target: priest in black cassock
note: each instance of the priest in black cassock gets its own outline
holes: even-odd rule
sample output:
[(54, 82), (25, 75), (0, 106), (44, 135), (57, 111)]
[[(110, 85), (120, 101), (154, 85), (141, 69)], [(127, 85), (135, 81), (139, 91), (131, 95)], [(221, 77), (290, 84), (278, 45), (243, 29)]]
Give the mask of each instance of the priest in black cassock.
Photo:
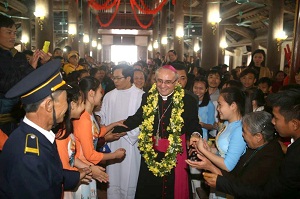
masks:
[[(198, 118), (198, 108), (197, 103), (193, 97), (185, 92), (178, 83), (178, 75), (175, 69), (171, 65), (166, 65), (159, 68), (156, 72), (156, 83), (149, 92), (144, 94), (141, 105), (135, 114), (127, 118), (124, 123), (129, 129), (133, 129), (141, 125), (141, 133), (139, 137), (139, 145), (142, 155), (141, 163), (135, 199), (154, 199), (158, 198), (173, 199), (185, 199), (192, 198), (190, 191), (190, 181), (188, 178), (188, 167), (184, 160), (187, 159), (187, 144), (186, 139), (190, 138), (191, 134), (198, 134), (200, 137), (202, 133)], [(164, 158), (166, 153), (170, 146), (170, 141), (169, 136), (173, 137), (176, 131), (176, 127), (182, 128), (178, 130), (181, 141), (179, 145), (182, 151), (177, 153), (176, 159), (174, 159), (174, 167), (171, 166), (170, 173), (163, 169), (158, 171), (151, 163), (152, 160), (159, 162)], [(141, 135), (144, 129), (149, 130), (150, 138), (150, 149), (146, 147), (141, 150), (141, 143), (148, 134)], [(145, 120), (151, 121), (151, 117), (144, 116), (146, 111), (154, 116), (153, 126), (145, 124)], [(181, 111), (184, 111), (180, 114), (172, 117), (173, 112), (178, 113), (178, 108), (180, 103), (182, 104)], [(170, 121), (179, 122), (178, 117), (183, 119), (180, 125), (170, 125)], [(150, 152), (152, 148), (157, 155), (155, 159)], [(144, 153), (148, 153), (152, 159), (150, 161)], [(124, 131), (124, 129), (117, 129), (118, 132)], [(157, 95), (152, 94), (157, 92)], [(173, 163), (167, 161), (167, 163)], [(181, 98), (179, 93), (181, 93)]]

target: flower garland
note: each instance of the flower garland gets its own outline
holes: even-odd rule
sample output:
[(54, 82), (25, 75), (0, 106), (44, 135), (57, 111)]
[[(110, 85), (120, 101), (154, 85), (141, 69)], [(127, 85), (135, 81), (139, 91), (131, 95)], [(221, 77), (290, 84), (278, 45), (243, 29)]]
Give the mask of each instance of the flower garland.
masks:
[(140, 151), (143, 152), (142, 156), (144, 157), (145, 161), (148, 166), (149, 170), (156, 176), (162, 177), (169, 173), (176, 165), (176, 155), (182, 152), (182, 141), (180, 137), (183, 124), (183, 120), (182, 116), (184, 103), (183, 103), (182, 99), (184, 95), (184, 90), (178, 83), (176, 86), (174, 92), (173, 99), (173, 107), (171, 113), (170, 123), (168, 127), (167, 126), (167, 131), (171, 132), (168, 137), (169, 145), (164, 158), (159, 162), (155, 160), (158, 154), (154, 151), (153, 146), (153, 142), (152, 138), (153, 134), (153, 129), (155, 114), (157, 113), (158, 101), (158, 92), (156, 88), (156, 84), (153, 84), (152, 88), (149, 90), (149, 94), (147, 98), (147, 103), (143, 107), (143, 121), (140, 127), (140, 132), (138, 146)]

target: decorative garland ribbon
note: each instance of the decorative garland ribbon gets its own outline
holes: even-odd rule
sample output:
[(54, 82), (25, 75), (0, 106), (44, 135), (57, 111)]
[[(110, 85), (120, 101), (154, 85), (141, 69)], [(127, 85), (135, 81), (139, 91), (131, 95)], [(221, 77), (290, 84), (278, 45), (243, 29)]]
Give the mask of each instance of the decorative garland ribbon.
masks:
[(100, 19), (99, 15), (96, 15), (96, 18), (101, 27), (106, 27), (110, 26), (110, 25), (116, 16), (116, 15), (118, 12), (119, 7), (121, 0), (116, 0), (117, 2), (115, 10), (110, 20), (106, 23), (102, 23)]
[(141, 4), (142, 4), (143, 8), (139, 6), (139, 4), (135, 1), (137, 0), (131, 0), (130, 2), (132, 3), (130, 4), (136, 6), (138, 10), (146, 14), (157, 14), (163, 7), (168, 1), (169, 0), (163, 0), (156, 8), (152, 10), (148, 8), (144, 1), (145, 0), (140, 0)]
[(170, 173), (172, 169), (176, 166), (176, 158), (178, 154), (182, 152), (182, 141), (180, 137), (182, 128), (184, 123), (182, 116), (184, 103), (182, 99), (184, 96), (184, 90), (178, 83), (175, 87), (174, 93), (172, 98), (173, 104), (172, 108), (171, 113), (170, 123), (166, 130), (169, 132), (168, 140), (169, 144), (165, 154), (164, 158), (159, 162), (155, 160), (158, 154), (153, 148), (154, 142), (153, 143), (154, 127), (153, 129), (155, 115), (156, 115), (158, 107), (158, 92), (156, 88), (156, 84), (154, 84), (149, 91), (149, 94), (147, 98), (147, 103), (143, 107), (143, 116), (144, 120), (140, 126), (140, 133), (139, 138), (138, 147), (141, 152), (150, 171), (156, 176), (162, 177)]
[[(118, 1), (121, 1), (119, 0), (113, 0), (113, 3), (112, 1), (111, 3), (112, 0), (108, 0), (103, 4), (102, 5), (96, 2), (96, 0), (89, 0), (88, 3), (89, 6), (96, 10), (105, 10), (110, 9), (115, 6)], [(110, 3), (112, 4), (109, 4)]]
[(152, 16), (152, 18), (149, 22), (149, 23), (145, 25), (143, 24), (142, 23), (138, 17), (135, 10), (134, 3), (132, 3), (136, 0), (130, 0), (132, 10), (135, 18), (140, 27), (143, 27), (141, 28), (145, 29), (149, 28), (152, 24), (154, 20)]

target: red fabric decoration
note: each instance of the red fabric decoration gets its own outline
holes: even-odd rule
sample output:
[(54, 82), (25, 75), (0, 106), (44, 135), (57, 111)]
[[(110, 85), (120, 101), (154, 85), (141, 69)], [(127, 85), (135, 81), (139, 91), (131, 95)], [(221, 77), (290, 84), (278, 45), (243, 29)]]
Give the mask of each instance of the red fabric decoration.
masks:
[(134, 16), (137, 22), (141, 28), (146, 29), (150, 27), (152, 25), (153, 21), (153, 16), (152, 18), (149, 22), (149, 23), (145, 25), (141, 23), (141, 22), (138, 17), (135, 11), (134, 4), (133, 2), (136, 0), (130, 0), (132, 10), (134, 14)]
[(176, 5), (176, 0), (172, 0), (172, 4), (175, 5)]
[(144, 0), (140, 0), (141, 4), (142, 4), (143, 8), (139, 6), (139, 4), (135, 1), (137, 0), (131, 0), (130, 3), (137, 7), (138, 10), (146, 14), (157, 14), (167, 2), (169, 0), (164, 0), (153, 10), (149, 9), (145, 3), (144, 4)]
[(103, 4), (102, 5), (97, 3), (96, 0), (89, 0), (88, 2), (89, 6), (96, 10), (106, 10), (111, 8), (115, 6), (118, 1), (121, 1), (119, 0), (108, 0)]
[(111, 24), (115, 17), (118, 12), (118, 10), (120, 3), (121, 0), (117, 0), (116, 8), (115, 11), (112, 16), (110, 20), (106, 23), (102, 23), (100, 19), (99, 15), (96, 15), (96, 18), (101, 27), (107, 27)]

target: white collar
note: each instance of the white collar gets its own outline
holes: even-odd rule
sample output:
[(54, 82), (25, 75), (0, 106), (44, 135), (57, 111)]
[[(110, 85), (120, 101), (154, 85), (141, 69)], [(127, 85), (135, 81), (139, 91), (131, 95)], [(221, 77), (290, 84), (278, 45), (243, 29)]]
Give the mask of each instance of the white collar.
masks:
[(23, 120), (23, 122), (27, 124), (37, 130), (42, 134), (53, 144), (55, 139), (55, 134), (51, 131), (53, 130), (48, 131), (42, 128), (31, 121), (25, 116)]
[(169, 95), (165, 96), (164, 96), (159, 93), (160, 96), (162, 97), (163, 101), (166, 101), (170, 95), (172, 95), (174, 93), (174, 89)]

